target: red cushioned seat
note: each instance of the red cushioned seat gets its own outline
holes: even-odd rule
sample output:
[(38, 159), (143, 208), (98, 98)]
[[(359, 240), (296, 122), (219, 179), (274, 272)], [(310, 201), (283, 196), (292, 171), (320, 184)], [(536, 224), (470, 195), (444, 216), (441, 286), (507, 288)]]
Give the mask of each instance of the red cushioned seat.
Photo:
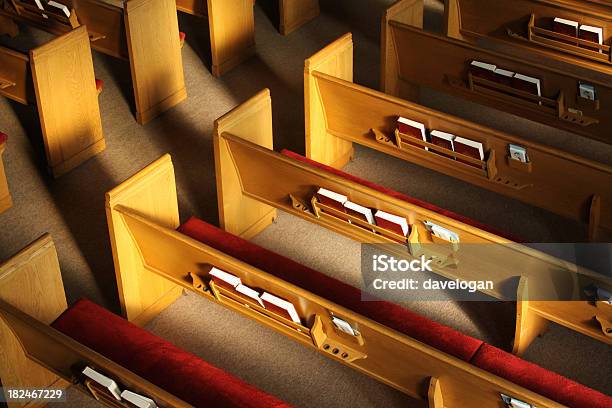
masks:
[(180, 46), (183, 47), (186, 37), (186, 33), (182, 32), (179, 32), (179, 34)]
[(483, 342), (421, 316), (393, 303), (384, 301), (362, 301), (360, 290), (252, 243), (196, 218), (192, 218), (179, 227), (179, 231), (203, 243), (277, 277), (347, 308), (388, 327), (468, 362)]
[(289, 408), (289, 405), (193, 355), (87, 300), (79, 300), (50, 325), (56, 329), (179, 398), (197, 407), (231, 407), (252, 408), (275, 407)]
[(96, 78), (95, 80), (96, 88), (98, 95), (102, 92), (104, 85), (104, 81)]
[(320, 163), (288, 150), (285, 149), (280, 152), (284, 155), (300, 161), (304, 162), (365, 186), (373, 189), (390, 196), (407, 202), (429, 210), (490, 233), (510, 240), (514, 242), (524, 242), (523, 240), (472, 219), (421, 200), (403, 194), (360, 178), (326, 165)]
[(4, 143), (8, 140), (8, 136), (5, 134), (1, 132), (0, 133), (0, 145)]
[[(575, 408), (612, 408), (612, 398), (567, 378), (536, 365), (490, 345), (484, 344), (471, 360), (472, 364), (496, 375), (551, 399), (564, 405)], [(609, 373), (602, 373), (603, 376)]]

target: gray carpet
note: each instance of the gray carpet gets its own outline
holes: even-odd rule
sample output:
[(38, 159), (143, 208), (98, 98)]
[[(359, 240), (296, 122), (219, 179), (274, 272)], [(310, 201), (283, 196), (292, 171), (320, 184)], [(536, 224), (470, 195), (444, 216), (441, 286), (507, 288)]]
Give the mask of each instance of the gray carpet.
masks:
[[(58, 180), (51, 180), (45, 169), (35, 108), (24, 107), (0, 97), (0, 129), (11, 136), (4, 160), (15, 207), (0, 215), (0, 259), (5, 259), (45, 232), (51, 232), (58, 249), (68, 302), (85, 296), (115, 312), (120, 312), (104, 210), (104, 193), (163, 153), (170, 152), (175, 164), (182, 221), (192, 214), (217, 224), (216, 195), (211, 137), (213, 120), (263, 88), (271, 88), (273, 100), (275, 147), (304, 151), (303, 60), (347, 31), (353, 31), (355, 46), (355, 82), (372, 87), (378, 87), (380, 16), (391, 0), (322, 0), (322, 16), (285, 38), (276, 31), (275, 1), (258, 1), (256, 9), (257, 55), (218, 80), (210, 75), (207, 27), (204, 20), (180, 14), (179, 25), (188, 35), (183, 54), (189, 99), (145, 126), (138, 126), (133, 118), (129, 64), (94, 52), (95, 75), (106, 83), (100, 100), (107, 150)], [(178, 300), (148, 326), (153, 332), (297, 406), (338, 407), (421, 406), (402, 394), (328, 359), (209, 301), (190, 295)], [(576, 236), (584, 237), (584, 227), (554, 215), (405, 162), (358, 147), (355, 161), (346, 166), (347, 171), (463, 214), (536, 242), (576, 241)], [(283, 213), (276, 222), (253, 241), (346, 282), (359, 285), (359, 246), (354, 242)], [(612, 359), (609, 347), (556, 325), (532, 345), (524, 358), (610, 394), (609, 369)], [(534, 140), (612, 164), (612, 147), (425, 90), (422, 103)], [(507, 349), (510, 343), (514, 322), (512, 309), (499, 302), (485, 304), (442, 302), (411, 302), (408, 307), (433, 319)], [(0, 41), (23, 47), (45, 40), (47, 35), (24, 28), (18, 44), (3, 37)], [(441, 4), (427, 0), (426, 28), (439, 29), (441, 21)], [(73, 392), (65, 407), (83, 407), (96, 405)]]

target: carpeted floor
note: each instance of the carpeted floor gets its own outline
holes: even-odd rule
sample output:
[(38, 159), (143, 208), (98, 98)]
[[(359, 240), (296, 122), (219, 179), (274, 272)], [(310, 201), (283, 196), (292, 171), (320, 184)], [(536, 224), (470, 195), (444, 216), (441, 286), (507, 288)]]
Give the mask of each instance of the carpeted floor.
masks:
[[(285, 38), (278, 33), (271, 0), (259, 0), (256, 7), (257, 55), (219, 79), (212, 78), (209, 68), (208, 29), (205, 20), (180, 14), (180, 29), (188, 34), (183, 56), (189, 99), (145, 126), (138, 126), (133, 117), (129, 64), (94, 52), (95, 75), (106, 83), (100, 100), (107, 150), (58, 180), (51, 180), (45, 169), (35, 108), (24, 107), (0, 97), (0, 130), (11, 136), (4, 161), (15, 205), (0, 216), (0, 259), (5, 259), (45, 232), (51, 233), (58, 249), (68, 302), (84, 296), (116, 312), (120, 312), (104, 210), (104, 193), (163, 153), (170, 152), (175, 165), (182, 221), (192, 214), (217, 224), (216, 196), (211, 136), (213, 120), (263, 88), (270, 87), (273, 99), (275, 147), (304, 152), (303, 60), (347, 31), (353, 32), (355, 45), (355, 82), (377, 88), (379, 75), (379, 46), (380, 16), (391, 0), (322, 0), (322, 16)], [(247, 319), (191, 294), (178, 300), (148, 326), (153, 332), (299, 407), (394, 407), (421, 406), (402, 394), (307, 349)], [(534, 242), (572, 242), (585, 235), (584, 227), (555, 215), (367, 149), (357, 148), (356, 159), (345, 168), (349, 172), (469, 216)], [(359, 285), (359, 244), (283, 213), (276, 222), (253, 240), (257, 243), (352, 284)], [(612, 359), (609, 347), (555, 325), (546, 335), (535, 341), (524, 358), (610, 394), (612, 387), (608, 374)], [(424, 104), (534, 140), (612, 164), (612, 147), (425, 90), (422, 100)], [(506, 349), (510, 343), (514, 324), (512, 308), (499, 302), (484, 303), (410, 302), (409, 308)], [(47, 34), (25, 28), (18, 42), (1, 37), (0, 42), (25, 47), (45, 39)], [(436, 31), (441, 25), (441, 3), (428, 0), (425, 27)], [(69, 402), (62, 407), (83, 407), (96, 405), (80, 395), (72, 394)]]

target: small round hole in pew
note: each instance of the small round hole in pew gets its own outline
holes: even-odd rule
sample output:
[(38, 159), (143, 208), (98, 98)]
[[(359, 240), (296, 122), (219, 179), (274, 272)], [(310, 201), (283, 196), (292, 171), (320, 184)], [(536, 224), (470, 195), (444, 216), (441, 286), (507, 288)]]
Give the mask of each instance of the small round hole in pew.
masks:
[(341, 355), (343, 359), (349, 358), (347, 357), (349, 356), (348, 353), (344, 352), (345, 353), (341, 353), (343, 354)]
[(324, 350), (328, 350), (330, 347), (330, 345), (328, 344), (324, 344), (323, 348)]
[(335, 348), (332, 350), (333, 355), (334, 354), (338, 354), (339, 353), (339, 349)]

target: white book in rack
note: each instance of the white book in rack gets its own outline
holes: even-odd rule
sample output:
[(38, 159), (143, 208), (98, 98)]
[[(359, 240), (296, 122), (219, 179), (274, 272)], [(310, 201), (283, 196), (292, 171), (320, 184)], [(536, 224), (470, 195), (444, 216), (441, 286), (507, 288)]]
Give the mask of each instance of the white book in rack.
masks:
[(344, 204), (347, 214), (351, 215), (369, 223), (375, 225), (375, 219), (373, 213), (371, 209), (352, 202), (347, 200)]
[(134, 405), (138, 408), (158, 408), (156, 403), (151, 399), (147, 397), (141, 395), (128, 390), (124, 390), (121, 394), (121, 396), (124, 400), (129, 402)]
[(102, 374), (87, 366), (82, 372), (84, 375), (105, 388), (118, 400), (121, 401), (121, 392), (116, 382), (110, 378)]
[(209, 272), (209, 273), (217, 283), (224, 284), (222, 285), (234, 288), (241, 284), (241, 279), (237, 276), (230, 274), (215, 267), (213, 267)]
[(375, 218), (378, 226), (392, 231), (398, 234), (403, 236), (407, 236), (410, 231), (408, 221), (403, 217), (380, 210), (375, 213)]
[(48, 4), (49, 6), (57, 8), (61, 10), (67, 18), (69, 18), (71, 14), (70, 11), (67, 6), (52, 0), (48, 2)]
[(286, 300), (285, 300), (267, 292), (265, 292), (261, 295), (261, 299), (267, 307), (265, 308), (289, 318), (293, 323), (301, 324), (301, 320), (293, 304)]
[(263, 308), (265, 308), (265, 306), (260, 297), (260, 293), (255, 290), (245, 285), (241, 284), (235, 287), (236, 291), (237, 292), (257, 303)]
[(454, 150), (458, 153), (464, 154), (479, 160), (484, 160), (484, 150), (483, 143), (479, 142), (469, 139), (458, 136), (454, 139)]

